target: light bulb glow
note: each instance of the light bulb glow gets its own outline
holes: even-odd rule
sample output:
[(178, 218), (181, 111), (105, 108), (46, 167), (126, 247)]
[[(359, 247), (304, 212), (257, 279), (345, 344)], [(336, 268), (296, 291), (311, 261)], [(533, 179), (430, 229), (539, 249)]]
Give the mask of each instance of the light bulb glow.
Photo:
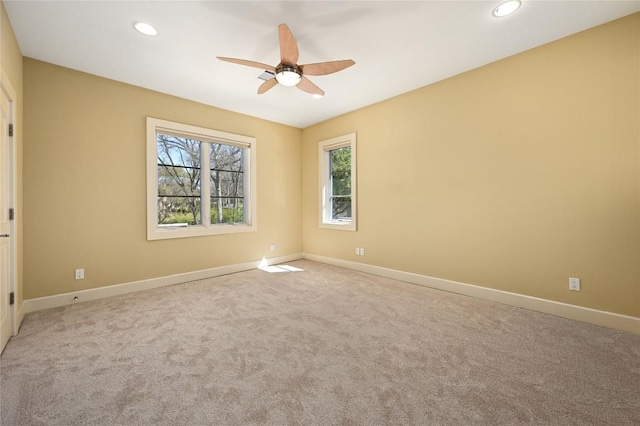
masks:
[(301, 80), (301, 76), (297, 73), (293, 71), (283, 71), (276, 74), (276, 78), (278, 82), (284, 86), (294, 86), (298, 84)]
[(301, 70), (295, 65), (279, 64), (275, 70), (275, 75), (276, 79), (281, 85), (286, 86), (295, 86), (300, 82), (302, 75)]
[(312, 94), (312, 97), (315, 99), (320, 99), (324, 97), (322, 96), (324, 95), (320, 94), (315, 93), (317, 94)]
[(494, 9), (492, 14), (496, 17), (502, 17), (507, 16), (513, 13), (520, 8), (521, 4), (521, 0), (509, 0), (504, 2), (499, 5)]
[(149, 24), (142, 22), (135, 22), (134, 25), (135, 29), (139, 32), (145, 35), (152, 36), (154, 36), (158, 34), (158, 32), (154, 27)]

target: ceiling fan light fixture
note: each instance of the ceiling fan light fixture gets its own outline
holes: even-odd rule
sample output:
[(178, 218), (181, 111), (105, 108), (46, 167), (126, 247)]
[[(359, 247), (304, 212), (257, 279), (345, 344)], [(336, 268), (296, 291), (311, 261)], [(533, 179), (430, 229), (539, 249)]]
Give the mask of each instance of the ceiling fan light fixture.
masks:
[(502, 3), (495, 8), (492, 13), (494, 17), (502, 17), (507, 16), (513, 13), (520, 8), (521, 4), (521, 0), (509, 0)]
[(158, 30), (157, 30), (151, 25), (147, 23), (138, 21), (134, 23), (134, 28), (139, 32), (145, 35), (151, 36), (155, 36), (158, 34)]
[(291, 87), (295, 86), (300, 90), (312, 95), (316, 99), (322, 98), (325, 92), (308, 79), (304, 74), (314, 76), (331, 74), (342, 70), (356, 64), (352, 59), (298, 65), (299, 53), (297, 44), (293, 35), (286, 24), (280, 24), (278, 28), (280, 53), (280, 63), (275, 67), (259, 62), (235, 58), (216, 56), (220, 60), (265, 70), (258, 78), (264, 81), (257, 90), (258, 95), (263, 94), (278, 84)]
[(300, 82), (302, 75), (301, 71), (297, 66), (293, 66), (280, 64), (276, 68), (276, 72), (275, 77), (279, 83), (285, 86), (296, 86)]

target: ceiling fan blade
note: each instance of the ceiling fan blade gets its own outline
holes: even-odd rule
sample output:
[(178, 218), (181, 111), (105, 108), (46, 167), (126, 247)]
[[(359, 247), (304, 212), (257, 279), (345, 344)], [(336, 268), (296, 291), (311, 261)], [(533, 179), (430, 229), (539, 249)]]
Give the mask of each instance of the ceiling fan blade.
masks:
[(281, 59), (281, 63), (289, 65), (296, 65), (299, 57), (299, 53), (297, 44), (293, 35), (287, 25), (283, 23), (279, 25), (279, 39)]
[(265, 70), (269, 70), (275, 72), (275, 67), (263, 63), (252, 61), (240, 59), (224, 57), (216, 57), (220, 60), (247, 66), (258, 68)]
[(325, 75), (337, 72), (347, 68), (355, 64), (353, 60), (349, 59), (347, 60), (343, 60), (300, 65), (300, 67), (305, 75), (312, 75), (316, 76), (321, 75)]
[(274, 87), (278, 83), (276, 79), (272, 77), (272, 79), (266, 81), (259, 86), (257, 94), (262, 94)]
[(306, 77), (302, 76), (301, 80), (298, 84), (297, 87), (301, 90), (311, 94), (317, 94), (323, 96), (324, 96), (325, 92), (313, 83), (308, 79)]

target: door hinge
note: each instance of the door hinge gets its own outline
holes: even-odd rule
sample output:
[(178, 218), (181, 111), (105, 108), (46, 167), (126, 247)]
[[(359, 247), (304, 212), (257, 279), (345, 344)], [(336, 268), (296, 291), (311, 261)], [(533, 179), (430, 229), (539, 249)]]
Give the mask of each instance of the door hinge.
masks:
[(15, 212), (14, 208), (9, 208), (9, 220), (14, 220), (15, 218)]
[(11, 137), (12, 137), (14, 133), (14, 131), (13, 124), (9, 124), (8, 130), (10, 138)]
[(9, 295), (9, 303), (10, 305), (14, 305), (15, 301), (15, 293), (13, 292), (12, 291)]

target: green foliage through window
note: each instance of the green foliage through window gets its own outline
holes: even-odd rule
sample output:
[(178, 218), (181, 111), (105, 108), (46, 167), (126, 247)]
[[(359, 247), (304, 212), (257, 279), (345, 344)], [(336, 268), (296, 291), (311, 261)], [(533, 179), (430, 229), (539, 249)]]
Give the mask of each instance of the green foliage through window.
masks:
[(330, 196), (331, 210), (331, 218), (335, 220), (351, 218), (351, 172), (351, 146), (346, 146), (330, 151), (330, 184), (331, 192)]

